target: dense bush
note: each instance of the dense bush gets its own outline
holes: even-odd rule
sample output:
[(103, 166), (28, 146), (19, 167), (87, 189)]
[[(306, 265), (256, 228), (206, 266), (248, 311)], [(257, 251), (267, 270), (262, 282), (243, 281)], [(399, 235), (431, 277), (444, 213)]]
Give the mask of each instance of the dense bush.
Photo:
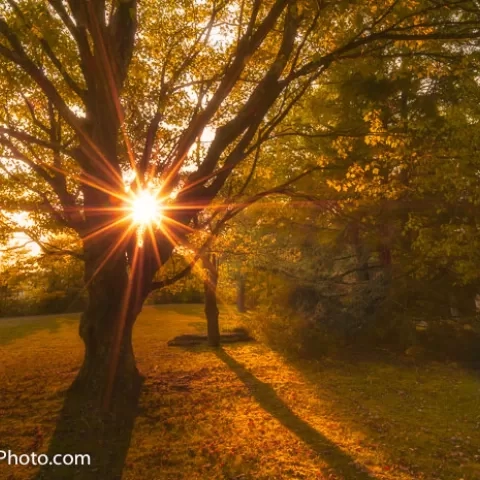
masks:
[[(395, 283), (395, 289), (382, 275), (378, 275), (369, 282), (356, 284), (347, 294), (341, 294), (333, 284), (328, 288), (297, 282), (280, 281), (268, 302), (247, 316), (248, 325), (255, 335), (279, 350), (306, 357), (315, 357), (320, 355), (340, 353), (344, 350), (371, 351), (380, 347), (401, 354), (414, 355), (440, 360), (480, 361), (480, 319), (471, 313), (471, 308), (463, 308), (463, 315), (456, 318), (450, 318), (448, 295), (441, 291), (432, 296), (431, 290), (434, 286), (412, 280)], [(449, 290), (459, 297), (461, 292), (465, 294), (466, 288), (457, 289), (453, 286)]]

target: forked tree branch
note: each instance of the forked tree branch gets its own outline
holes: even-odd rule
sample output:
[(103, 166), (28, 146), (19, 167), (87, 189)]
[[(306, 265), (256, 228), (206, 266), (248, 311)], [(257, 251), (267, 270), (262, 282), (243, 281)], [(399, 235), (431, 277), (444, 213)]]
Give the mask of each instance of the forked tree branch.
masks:
[(201, 259), (222, 229), (228, 222), (245, 209), (269, 195), (282, 194), (291, 186), (303, 178), (316, 171), (321, 169), (321, 167), (313, 167), (285, 182), (272, 188), (248, 197), (245, 201), (233, 208), (228, 209), (221, 219), (219, 219), (211, 229), (208, 239), (203, 244), (197, 251), (188, 265), (182, 270), (173, 276), (164, 280), (156, 282), (152, 282), (150, 291), (157, 290), (173, 284), (183, 278), (191, 272), (198, 261)]

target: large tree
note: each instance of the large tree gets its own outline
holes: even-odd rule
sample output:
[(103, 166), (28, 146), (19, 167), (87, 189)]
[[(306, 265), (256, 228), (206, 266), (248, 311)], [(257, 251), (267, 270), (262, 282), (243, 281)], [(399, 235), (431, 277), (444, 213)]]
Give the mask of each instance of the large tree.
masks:
[[(135, 384), (138, 377), (132, 347), (132, 328), (143, 303), (152, 289), (156, 272), (169, 259), (175, 246), (182, 243), (202, 211), (223, 190), (240, 182), (228, 182), (259, 147), (273, 138), (277, 128), (298, 99), (333, 63), (348, 61), (380, 50), (427, 55), (429, 48), (472, 49), (470, 40), (480, 36), (479, 7), (472, 1), (393, 0), (385, 3), (368, 1), (245, 0), (167, 2), (156, 0), (47, 0), (7, 0), (0, 6), (0, 132), (3, 211), (1, 221), (4, 230), (16, 229), (14, 211), (29, 211), (33, 225), (21, 227), (38, 235), (67, 228), (81, 239), (89, 304), (81, 319), (80, 334), (85, 344), (85, 359), (75, 386), (107, 404), (114, 389), (118, 389), (117, 400)], [(132, 221), (131, 203), (154, 189), (164, 208), (161, 226)], [(200, 143), (205, 131), (213, 133), (211, 143)], [(292, 177), (299, 173), (293, 167), (287, 174)]]

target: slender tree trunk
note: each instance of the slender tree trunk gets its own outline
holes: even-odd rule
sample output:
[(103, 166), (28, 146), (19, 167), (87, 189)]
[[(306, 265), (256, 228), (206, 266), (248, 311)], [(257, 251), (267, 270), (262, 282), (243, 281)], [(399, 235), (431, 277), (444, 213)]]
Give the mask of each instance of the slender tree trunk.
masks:
[(246, 312), (245, 297), (245, 278), (243, 274), (239, 273), (237, 281), (237, 308), (238, 312), (242, 313)]
[(449, 295), (450, 312), (450, 316), (455, 319), (458, 319), (460, 316), (460, 314), (458, 306), (458, 300), (455, 294), (451, 293)]
[[(371, 279), (368, 262), (369, 262), (369, 253), (362, 241), (360, 234), (358, 225), (354, 225), (353, 230), (353, 242), (355, 251), (357, 266), (357, 278), (359, 282), (367, 283), (367, 288)], [(368, 289), (369, 295), (366, 295), (366, 302), (365, 313), (372, 316), (375, 312), (374, 304), (370, 289)]]
[(209, 346), (218, 347), (220, 343), (219, 313), (216, 294), (218, 281), (218, 258), (214, 255), (210, 255), (209, 257), (205, 257), (203, 261), (204, 268), (206, 269), (206, 277), (204, 281), (205, 303), (205, 313), (207, 321), (207, 333)]
[(354, 224), (351, 228), (352, 232), (352, 241), (354, 248), (356, 257), (357, 265), (357, 277), (359, 281), (364, 282), (368, 282), (370, 279), (370, 275), (368, 265), (369, 258), (369, 254), (367, 250), (364, 245), (360, 236), (359, 228), (358, 224)]

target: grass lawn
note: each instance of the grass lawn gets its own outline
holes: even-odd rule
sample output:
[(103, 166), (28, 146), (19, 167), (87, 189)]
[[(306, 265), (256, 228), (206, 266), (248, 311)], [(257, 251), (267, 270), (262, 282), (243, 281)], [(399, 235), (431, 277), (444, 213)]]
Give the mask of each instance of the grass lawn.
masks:
[[(135, 344), (139, 368), (146, 378), (123, 475), (123, 480), (203, 479), (345, 479), (480, 480), (480, 377), (457, 366), (436, 364), (414, 365), (384, 360), (356, 362), (325, 359), (319, 362), (298, 361), (294, 365), (260, 343), (231, 345), (217, 351), (202, 347), (187, 349), (165, 346), (168, 339), (183, 333), (194, 333), (204, 328), (201, 306), (146, 306), (135, 328)], [(57, 316), (6, 320), (0, 319), (0, 450), (11, 450), (15, 453), (46, 452), (66, 390), (80, 365), (83, 349), (77, 334), (78, 316)], [(1, 463), (0, 480), (31, 479), (33, 467), (11, 466)], [(220, 319), (224, 327), (236, 327), (235, 318), (224, 311)]]

